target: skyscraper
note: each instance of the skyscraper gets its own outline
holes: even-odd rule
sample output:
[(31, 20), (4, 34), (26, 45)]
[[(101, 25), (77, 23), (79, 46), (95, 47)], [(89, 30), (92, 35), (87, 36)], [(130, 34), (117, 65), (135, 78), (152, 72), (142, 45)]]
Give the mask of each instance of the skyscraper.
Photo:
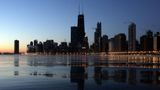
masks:
[(14, 54), (19, 54), (19, 40), (15, 40), (14, 43)]
[(77, 26), (72, 26), (71, 29), (71, 43), (72, 51), (77, 52), (78, 51), (82, 51), (83, 48), (88, 48), (87, 43), (88, 43), (87, 40), (88, 40), (85, 36), (85, 28), (84, 19), (84, 15), (83, 14), (79, 14), (78, 17), (78, 19)]
[(95, 47), (94, 45), (94, 51), (96, 52), (100, 52), (101, 50), (101, 30), (102, 32), (101, 27), (101, 22), (98, 22), (97, 25), (96, 32), (95, 30), (94, 37), (94, 43)]
[(135, 51), (136, 49), (136, 24), (135, 23), (131, 23), (129, 26), (128, 31), (128, 51)]
[(80, 47), (80, 43), (78, 35), (78, 28), (76, 26), (72, 26), (71, 29), (71, 47), (73, 52), (77, 52)]
[(78, 32), (77, 34), (78, 31), (76, 26), (72, 26), (71, 29), (71, 42), (72, 46), (77, 46), (78, 40), (78, 34), (77, 36)]
[(78, 29), (78, 33), (79, 39), (81, 46), (83, 46), (83, 44), (85, 36), (85, 28), (84, 19), (84, 15), (83, 14), (79, 14), (78, 17), (78, 21), (77, 25)]

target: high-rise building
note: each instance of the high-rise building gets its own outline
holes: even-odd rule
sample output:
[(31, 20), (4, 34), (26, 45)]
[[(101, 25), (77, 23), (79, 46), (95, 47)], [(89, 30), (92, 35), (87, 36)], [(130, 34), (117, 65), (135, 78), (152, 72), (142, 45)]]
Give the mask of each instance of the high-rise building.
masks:
[(150, 29), (147, 33), (147, 51), (153, 51), (153, 33)]
[(38, 44), (38, 40), (34, 40), (34, 46), (36, 47)]
[(101, 27), (101, 22), (98, 22), (97, 25), (96, 32), (95, 30), (94, 37), (94, 43), (95, 47), (94, 45), (94, 51), (96, 52), (100, 52), (101, 50), (101, 30), (102, 32)]
[(145, 44), (147, 44), (146, 37), (147, 39), (146, 35), (144, 35), (140, 37), (140, 49), (141, 51), (145, 51), (147, 49), (147, 45)]
[(78, 28), (76, 26), (72, 26), (71, 29), (71, 47), (73, 52), (77, 52), (78, 51), (80, 47), (80, 43), (79, 39), (78, 35), (79, 37), (78, 32)]
[(71, 42), (72, 46), (77, 46), (78, 42), (79, 42), (78, 39), (78, 28), (76, 26), (72, 26), (71, 29)]
[(159, 51), (160, 49), (160, 32), (157, 32), (154, 37), (154, 49), (155, 51)]
[(79, 40), (82, 46), (83, 46), (82, 43), (84, 42), (85, 34), (85, 29), (84, 16), (83, 14), (79, 14), (78, 17), (78, 21), (77, 25), (78, 29), (78, 35), (79, 33), (78, 37), (79, 35)]
[(146, 34), (146, 35), (141, 36), (140, 40), (141, 46), (141, 50), (146, 51), (153, 51), (153, 32), (149, 30), (148, 30)]
[(83, 48), (87, 48), (86, 45), (85, 29), (84, 16), (83, 14), (79, 14), (78, 17), (78, 19), (77, 26), (72, 26), (71, 29), (71, 45), (72, 51), (77, 52), (78, 51), (82, 51)]
[(14, 43), (14, 54), (19, 54), (19, 40), (15, 40)]
[(136, 24), (135, 23), (131, 23), (128, 28), (128, 51), (135, 51), (136, 49)]
[(102, 40), (102, 51), (104, 52), (108, 52), (108, 36), (107, 35), (103, 35)]

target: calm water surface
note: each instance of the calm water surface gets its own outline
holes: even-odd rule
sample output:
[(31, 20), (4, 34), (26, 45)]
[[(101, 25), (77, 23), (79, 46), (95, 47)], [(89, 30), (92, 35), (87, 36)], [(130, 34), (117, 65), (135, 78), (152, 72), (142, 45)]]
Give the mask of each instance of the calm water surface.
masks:
[(88, 55), (58, 55), (54, 56), (26, 55), (0, 55), (0, 90), (65, 90), (108, 90), (160, 90), (160, 57), (158, 56), (110, 56)]

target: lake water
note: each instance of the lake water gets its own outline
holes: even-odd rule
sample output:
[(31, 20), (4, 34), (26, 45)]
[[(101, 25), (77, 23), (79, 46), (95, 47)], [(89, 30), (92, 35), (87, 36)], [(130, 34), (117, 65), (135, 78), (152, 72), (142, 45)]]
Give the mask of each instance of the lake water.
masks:
[(0, 55), (0, 90), (160, 90), (160, 57), (158, 56), (111, 56), (89, 55), (57, 55), (53, 56), (35, 55)]

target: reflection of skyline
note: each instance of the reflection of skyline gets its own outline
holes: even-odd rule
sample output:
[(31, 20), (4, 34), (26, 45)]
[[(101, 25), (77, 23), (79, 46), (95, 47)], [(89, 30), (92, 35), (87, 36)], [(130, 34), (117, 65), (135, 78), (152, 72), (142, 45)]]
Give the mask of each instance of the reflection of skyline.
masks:
[(85, 81), (88, 75), (85, 69), (86, 69), (87, 64), (88, 63), (83, 61), (86, 60), (86, 56), (82, 56), (81, 60), (77, 60), (71, 59), (71, 66), (70, 75), (70, 79), (71, 83), (77, 83), (77, 90), (84, 90), (85, 85)]
[[(110, 70), (108, 67), (108, 69), (106, 68), (105, 70), (105, 67), (102, 71), (102, 78), (106, 77), (104, 78), (108, 77), (107, 81), (108, 80), (112, 80), (116, 82), (120, 82), (125, 83), (132, 84), (136, 85), (134, 84), (144, 84), (159, 85), (160, 83), (160, 71), (158, 70), (141, 69), (132, 68), (128, 69), (116, 68), (114, 70), (114, 68)], [(105, 80), (107, 79), (103, 79), (101, 80)]]
[(109, 66), (113, 66), (122, 67), (122, 66), (124, 67), (128, 67), (143, 68), (159, 68), (160, 66), (159, 61), (160, 63), (160, 57), (158, 56), (153, 56), (147, 55), (149, 56), (143, 55), (136, 56), (132, 55), (112, 55), (108, 57), (108, 64)]
[(14, 56), (14, 67), (17, 67), (15, 71), (14, 70), (14, 75), (17, 76), (19, 75), (19, 72), (18, 67), (20, 66), (19, 63), (19, 55), (15, 55), (17, 56)]
[[(70, 57), (68, 58), (69, 64), (64, 66), (63, 64), (60, 64), (56, 66), (44, 66), (47, 64), (41, 64), (31, 65), (27, 63), (33, 62), (33, 61), (37, 63), (36, 60), (38, 61), (40, 60), (36, 58), (38, 57), (32, 57), (25, 59), (27, 60), (25, 65), (28, 65), (24, 67), (24, 64), (21, 64), (21, 59), (22, 61), (24, 57), (22, 58), (21, 56), (15, 57), (14, 58), (14, 62), (13, 60), (12, 65), (16, 68), (14, 69), (16, 70), (12, 71), (12, 75), (14, 75), (20, 77), (24, 75), (27, 76), (29, 75), (31, 79), (32, 77), (39, 78), (47, 78), (51, 80), (54, 79), (66, 80), (68, 81), (78, 89), (76, 90), (85, 90), (89, 82), (93, 81), (91, 82), (98, 86), (99, 87), (103, 86), (108, 82), (110, 82), (123, 85), (133, 85), (140, 86), (154, 85), (158, 86), (160, 83), (160, 79), (159, 81), (160, 76), (160, 72), (159, 68), (151, 68), (147, 66), (149, 65), (145, 65), (144, 64), (145, 68), (137, 67), (136, 68), (130, 67), (124, 67), (126, 68), (122, 67), (124, 66), (114, 67), (107, 66), (110, 65), (105, 62), (101, 62), (105, 59), (102, 60), (96, 57), (96, 58), (92, 56), (92, 58), (87, 56), (83, 55), (84, 56), (76, 56)], [(43, 63), (50, 61), (51, 62), (57, 62), (53, 58), (49, 60), (47, 60), (47, 58), (40, 57), (38, 58), (43, 58), (44, 62)], [(60, 61), (66, 60), (65, 56), (64, 58), (59, 58)], [(17, 65), (19, 62), (20, 66), (18, 64), (18, 68)], [(104, 64), (107, 64), (105, 67)], [(155, 60), (155, 57), (151, 57), (154, 58)]]

